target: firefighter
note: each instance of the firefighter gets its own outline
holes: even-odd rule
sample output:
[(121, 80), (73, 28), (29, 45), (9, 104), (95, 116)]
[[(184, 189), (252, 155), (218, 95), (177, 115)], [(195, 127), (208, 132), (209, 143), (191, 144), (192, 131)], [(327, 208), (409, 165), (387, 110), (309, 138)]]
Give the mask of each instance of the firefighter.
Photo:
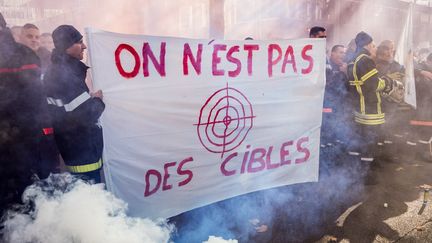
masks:
[[(405, 148), (407, 143), (408, 135), (406, 120), (409, 119), (412, 110), (409, 105), (395, 102), (387, 98), (382, 100), (382, 106), (386, 113), (386, 122), (383, 128), (382, 134), (383, 138), (378, 144), (385, 152), (386, 157), (396, 154), (396, 149)], [(395, 80), (402, 81), (405, 72), (404, 67), (397, 62), (394, 58), (395, 54), (395, 43), (391, 40), (383, 40), (377, 48), (377, 53), (375, 61), (379, 75), (385, 75)]]
[(39, 177), (46, 177), (50, 171), (54, 169), (59, 160), (54, 150), (46, 149), (43, 145), (45, 136), (53, 136), (51, 127), (43, 127), (47, 123), (46, 98), (43, 92), (40, 76), (40, 60), (32, 50), (21, 44), (16, 43), (2, 15), (0, 13), (0, 213), (11, 204), (21, 203), (21, 195), (26, 187)]
[(347, 94), (346, 85), (347, 80), (346, 73), (347, 64), (343, 61), (345, 54), (345, 47), (342, 45), (336, 45), (332, 47), (326, 70), (326, 83), (325, 87), (321, 133), (321, 152), (320, 156), (322, 164), (329, 170), (341, 160), (338, 157), (344, 148), (344, 144), (346, 144), (346, 136), (349, 131), (350, 126), (346, 123), (346, 96)]
[(61, 25), (54, 30), (52, 34), (55, 47), (52, 54), (52, 64), (48, 69), (44, 79), (44, 83), (48, 98), (49, 110), (52, 116), (56, 142), (60, 152), (64, 160), (66, 167), (71, 173), (79, 175), (84, 179), (91, 180), (97, 183), (101, 183), (101, 177), (100, 172), (102, 165), (101, 155), (103, 147), (102, 132), (101, 128), (98, 124), (98, 120), (104, 110), (105, 106), (102, 100), (102, 91), (90, 93), (85, 81), (88, 67), (82, 61), (86, 46), (83, 42), (81, 33), (72, 26), (68, 25)]
[(425, 61), (420, 63), (415, 71), (416, 76), (415, 81), (417, 108), (414, 114), (413, 118), (410, 122), (411, 130), (414, 135), (415, 141), (417, 145), (417, 154), (420, 158), (425, 160), (432, 161), (432, 110), (429, 105), (432, 104), (431, 92), (432, 90), (432, 79), (428, 78), (426, 75), (422, 75), (422, 73), (428, 72), (432, 73), (432, 53), (427, 56)]
[(373, 59), (376, 54), (376, 48), (371, 36), (364, 32), (359, 32), (355, 39), (357, 50), (357, 54), (348, 67), (349, 92), (352, 98), (353, 104), (353, 113), (356, 130), (356, 136), (351, 142), (350, 151), (352, 155), (360, 155), (360, 160), (371, 162), (375, 160), (374, 153), (377, 148), (377, 144), (380, 132), (380, 126), (385, 123), (385, 115), (381, 105), (382, 99), (382, 94), (390, 94), (393, 90), (400, 87), (396, 85), (394, 80), (386, 76), (380, 76), (377, 70)]
[(44, 74), (46, 70), (46, 69), (50, 64), (50, 62), (51, 52), (47, 49), (45, 47), (41, 46), (40, 39), (40, 32), (39, 28), (35, 25), (30, 23), (26, 23), (22, 28), (20, 38), (20, 43), (28, 47), (34, 51), (40, 59), (41, 61), (42, 74)]

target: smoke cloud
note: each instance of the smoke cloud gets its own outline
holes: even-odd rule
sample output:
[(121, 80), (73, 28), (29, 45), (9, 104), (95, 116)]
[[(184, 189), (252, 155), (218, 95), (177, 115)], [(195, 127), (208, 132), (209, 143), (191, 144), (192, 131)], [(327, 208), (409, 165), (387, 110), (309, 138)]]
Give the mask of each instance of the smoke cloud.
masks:
[(127, 204), (114, 196), (103, 188), (104, 184), (89, 184), (68, 174), (52, 175), (47, 179), (38, 182), (27, 188), (23, 195), (24, 205), (17, 210), (9, 211), (3, 224), (3, 242), (22, 243), (28, 242), (37, 243), (92, 243), (96, 242), (113, 243), (125, 242), (132, 243), (153, 242), (157, 243), (169, 241), (173, 227), (169, 225), (163, 220), (155, 222), (148, 219), (144, 219), (127, 217)]
[(210, 236), (208, 240), (203, 242), (204, 243), (239, 243), (237, 242), (239, 241), (230, 239), (228, 240), (224, 240), (224, 239), (220, 237)]

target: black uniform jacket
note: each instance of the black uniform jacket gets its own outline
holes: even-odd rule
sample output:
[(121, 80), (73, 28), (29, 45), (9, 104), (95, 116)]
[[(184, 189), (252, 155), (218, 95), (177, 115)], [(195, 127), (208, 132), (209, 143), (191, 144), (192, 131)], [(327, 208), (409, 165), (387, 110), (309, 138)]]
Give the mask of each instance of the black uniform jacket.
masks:
[(44, 82), (46, 93), (47, 93), (49, 110), (52, 117), (57, 145), (64, 160), (67, 166), (77, 166), (93, 164), (99, 161), (101, 157), (103, 147), (102, 132), (100, 127), (97, 123), (105, 107), (103, 101), (99, 98), (91, 97), (85, 82), (86, 74), (88, 67), (79, 60), (72, 57), (65, 53), (58, 53), (55, 49), (52, 54), (52, 64), (48, 69), (45, 75)]

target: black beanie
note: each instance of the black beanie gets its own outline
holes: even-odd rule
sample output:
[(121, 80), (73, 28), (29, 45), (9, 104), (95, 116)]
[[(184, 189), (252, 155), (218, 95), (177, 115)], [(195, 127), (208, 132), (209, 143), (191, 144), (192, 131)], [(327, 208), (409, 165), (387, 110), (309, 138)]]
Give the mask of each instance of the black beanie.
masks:
[(357, 48), (358, 49), (362, 48), (372, 42), (373, 40), (371, 36), (365, 32), (361, 31), (356, 36), (355, 41)]
[(80, 41), (83, 37), (79, 31), (77, 29), (70, 25), (61, 25), (54, 30), (52, 34), (54, 44), (55, 48), (59, 51), (63, 51), (67, 49), (73, 45), (74, 44)]

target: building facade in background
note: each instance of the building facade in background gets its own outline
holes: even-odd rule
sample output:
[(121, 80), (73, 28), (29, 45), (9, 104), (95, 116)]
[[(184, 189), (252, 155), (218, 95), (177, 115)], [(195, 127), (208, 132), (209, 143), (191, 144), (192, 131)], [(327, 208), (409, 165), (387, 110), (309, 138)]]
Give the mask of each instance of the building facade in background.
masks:
[[(0, 0), (0, 10), (6, 18), (10, 26), (17, 25), (22, 25), (29, 22), (35, 24), (41, 28), (42, 32), (50, 32), (60, 24), (72, 24), (81, 30), (89, 26), (115, 32), (193, 38), (210, 38), (243, 39), (248, 36), (257, 39), (278, 39), (307, 37), (309, 26), (320, 25), (327, 28), (329, 45), (338, 44), (346, 44), (361, 30), (371, 33), (378, 42), (385, 39), (398, 40), (410, 0), (254, 0), (129, 0), (120, 2), (111, 0), (102, 2), (95, 0)], [(430, 0), (416, 0), (414, 19), (414, 43), (418, 44), (432, 41), (431, 27), (432, 23), (432, 9)]]

